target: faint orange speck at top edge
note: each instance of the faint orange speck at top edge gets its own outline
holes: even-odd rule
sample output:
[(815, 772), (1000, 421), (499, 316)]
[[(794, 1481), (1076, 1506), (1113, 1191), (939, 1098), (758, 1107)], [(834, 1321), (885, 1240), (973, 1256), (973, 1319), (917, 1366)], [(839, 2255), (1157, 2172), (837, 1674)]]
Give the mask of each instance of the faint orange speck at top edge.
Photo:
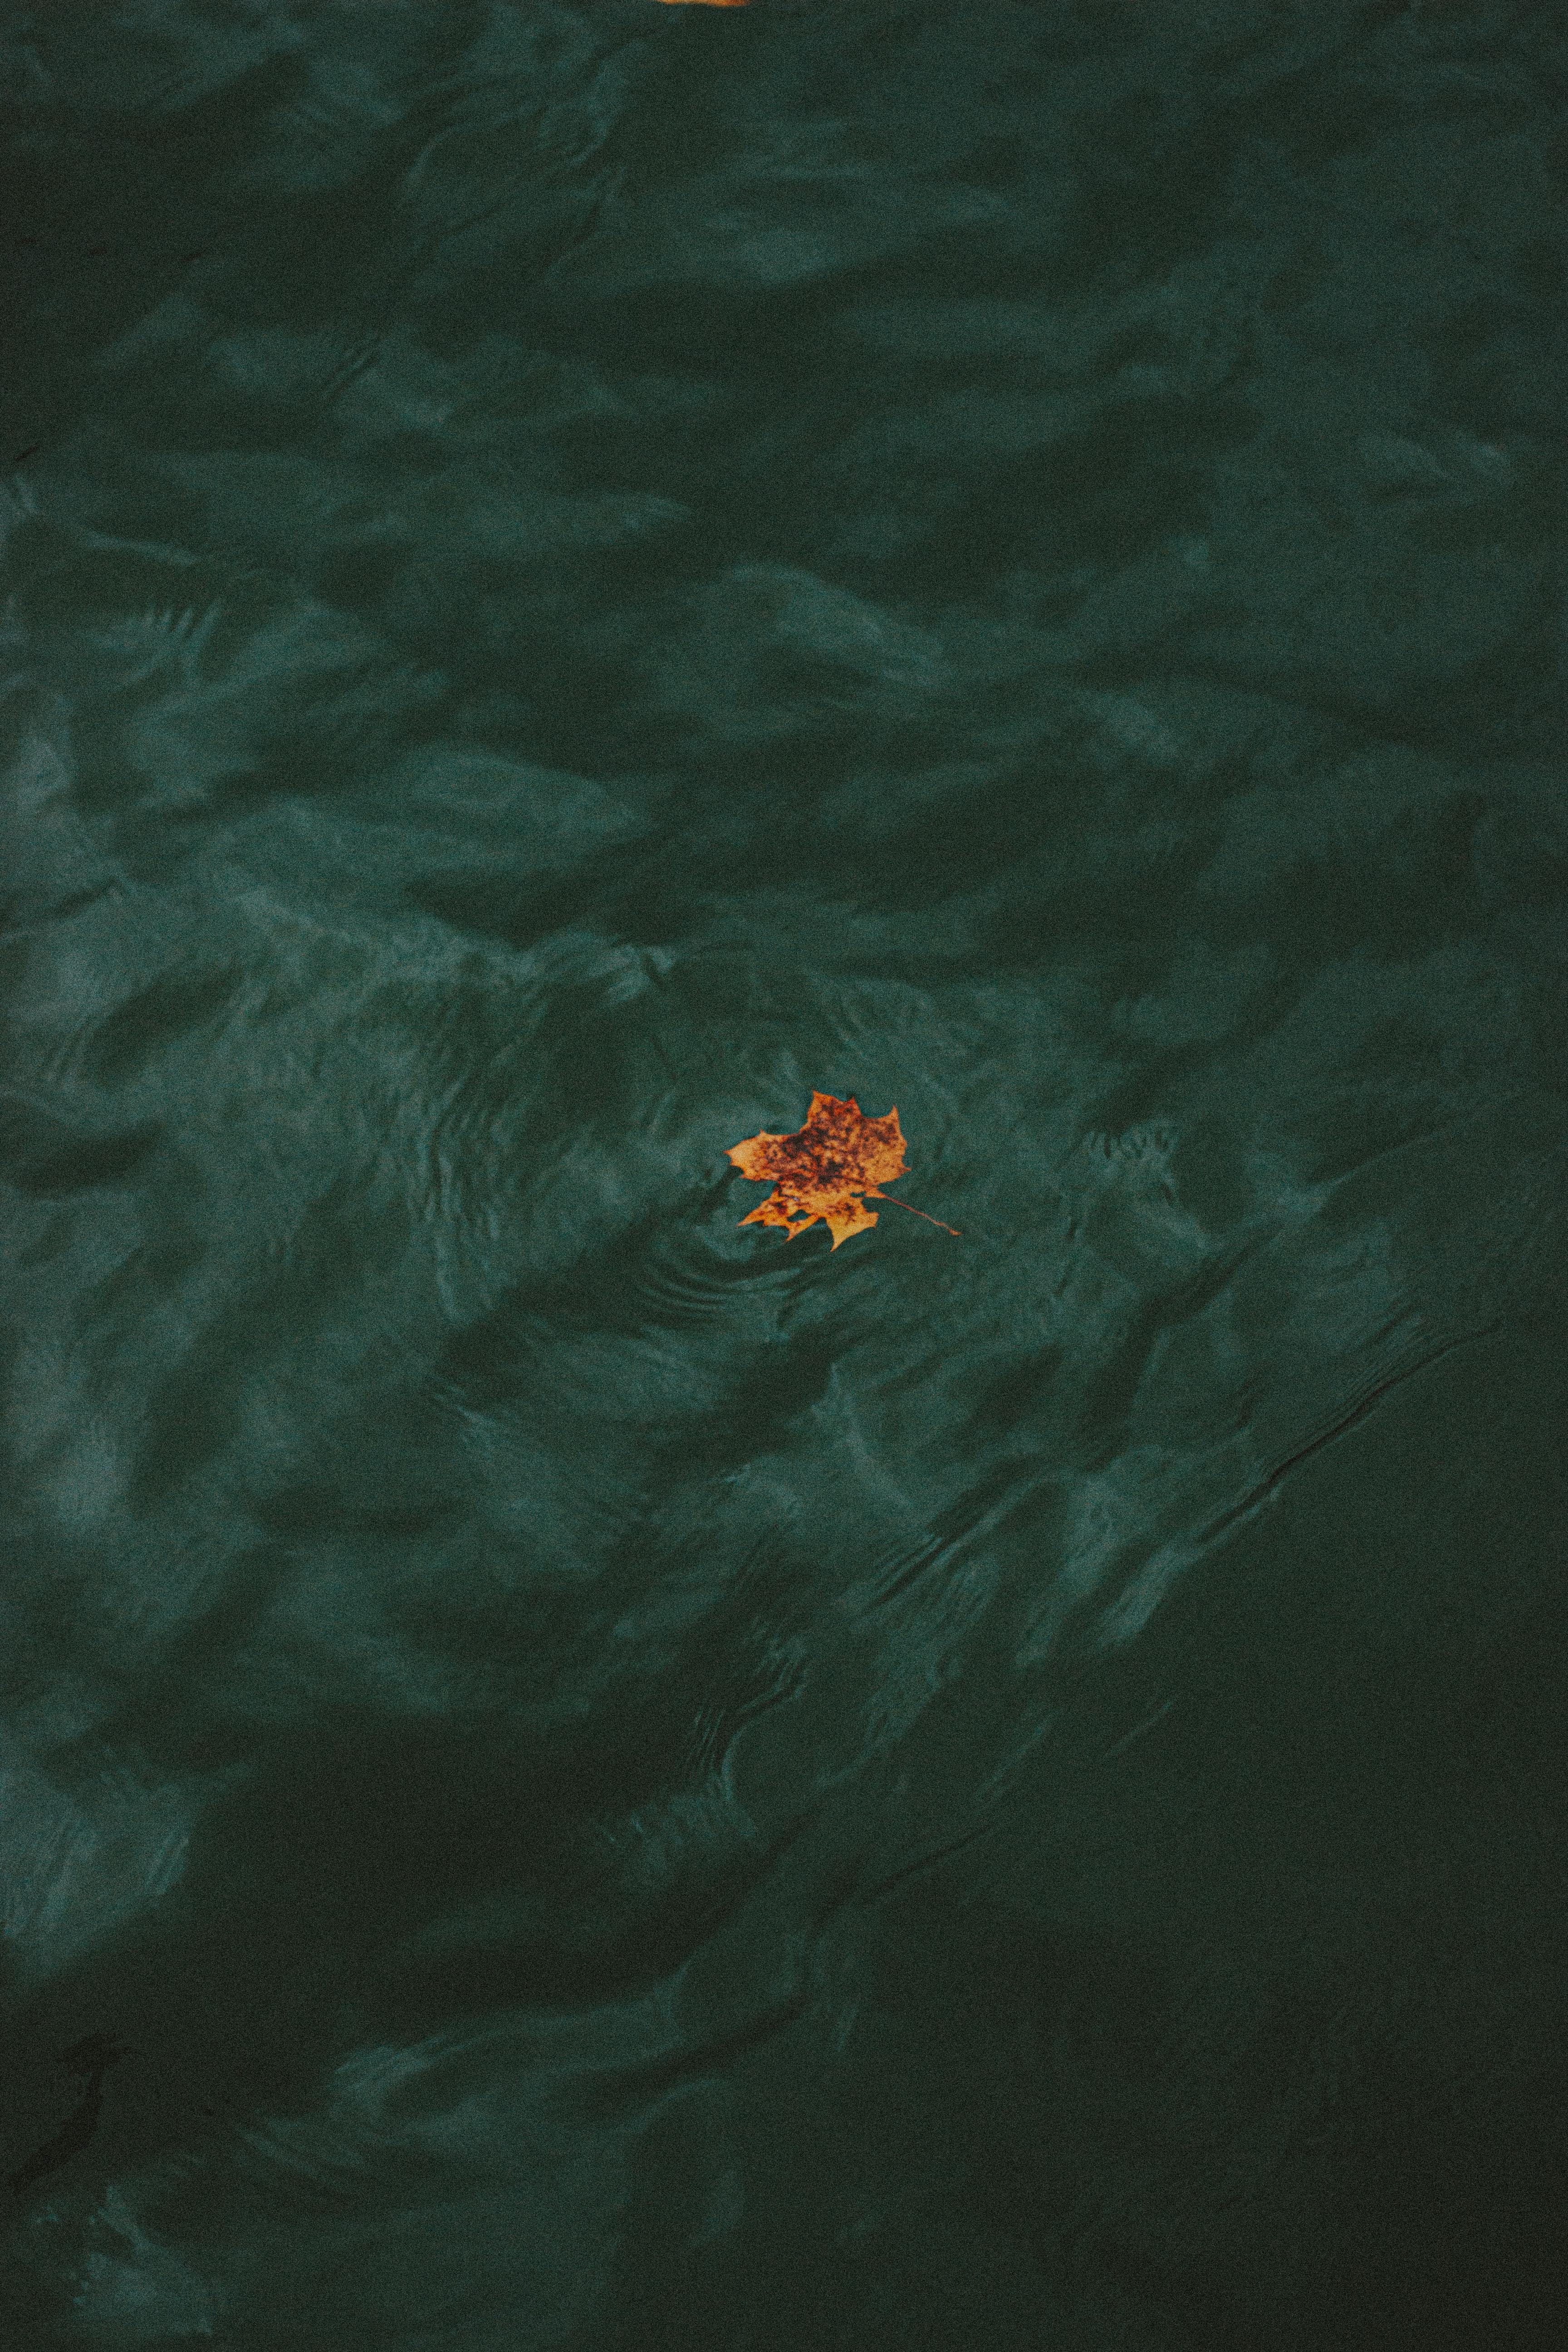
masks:
[[(706, 5), (722, 6), (734, 6), (747, 5), (747, 0), (696, 0), (696, 5)], [(681, 5), (683, 0), (667, 0), (667, 5)]]

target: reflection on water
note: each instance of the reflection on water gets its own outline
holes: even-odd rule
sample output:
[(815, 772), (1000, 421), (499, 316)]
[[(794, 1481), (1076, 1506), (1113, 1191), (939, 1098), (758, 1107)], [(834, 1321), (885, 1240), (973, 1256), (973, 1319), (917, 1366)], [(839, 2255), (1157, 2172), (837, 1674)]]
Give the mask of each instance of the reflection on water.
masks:
[[(1563, 2091), (1554, 2039), (1560, 1509), (1563, 414), (1553, 34), (1532, 11), (991, 11), (981, 38), (931, 9), (485, 6), (134, 5), (0, 24), (16, 187), (5, 236), (24, 361), (2, 387), (7, 1423), (3, 1864), (10, 2336), (25, 2346), (683, 2347), (1532, 2346), (1548, 2341)], [(840, 1247), (752, 1225), (734, 1139), (798, 1129), (814, 1091), (900, 1115), (931, 1233), (889, 1214)]]

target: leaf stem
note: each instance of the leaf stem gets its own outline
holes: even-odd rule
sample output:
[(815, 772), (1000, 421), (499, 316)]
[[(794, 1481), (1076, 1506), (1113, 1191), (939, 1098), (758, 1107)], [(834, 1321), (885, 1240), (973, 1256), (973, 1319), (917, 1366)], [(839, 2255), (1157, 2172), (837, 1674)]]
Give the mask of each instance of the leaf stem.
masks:
[(962, 1237), (960, 1230), (948, 1225), (897, 1197), (874, 1189), (869, 1192), (868, 1196), (889, 1202), (892, 1204), (906, 1208), (910, 1213), (921, 1216), (957, 1237)]

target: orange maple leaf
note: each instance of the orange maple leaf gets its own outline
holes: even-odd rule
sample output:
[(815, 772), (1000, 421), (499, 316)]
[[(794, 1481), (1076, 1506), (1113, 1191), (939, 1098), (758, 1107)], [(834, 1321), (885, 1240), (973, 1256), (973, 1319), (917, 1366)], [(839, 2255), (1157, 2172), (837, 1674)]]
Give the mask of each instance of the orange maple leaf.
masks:
[[(896, 1107), (881, 1118), (866, 1117), (854, 1098), (845, 1100), (814, 1090), (806, 1119), (800, 1129), (786, 1135), (762, 1132), (727, 1150), (727, 1156), (746, 1178), (774, 1184), (768, 1197), (739, 1222), (782, 1225), (792, 1239), (819, 1219), (830, 1227), (833, 1249), (852, 1234), (875, 1225), (879, 1218), (859, 1195), (889, 1200), (921, 1216), (927, 1214), (881, 1191), (881, 1184), (905, 1172), (905, 1147)], [(927, 1216), (927, 1220), (955, 1234), (959, 1231)]]

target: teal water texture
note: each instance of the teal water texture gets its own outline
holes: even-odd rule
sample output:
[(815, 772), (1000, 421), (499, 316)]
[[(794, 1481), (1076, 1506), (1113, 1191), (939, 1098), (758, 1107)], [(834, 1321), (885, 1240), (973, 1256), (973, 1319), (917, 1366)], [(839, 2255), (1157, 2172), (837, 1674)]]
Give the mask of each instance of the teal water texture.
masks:
[[(3, 439), (5, 1480), (0, 2335), (17, 2352), (213, 2344), (221, 2352), (1380, 2352), (1557, 2342), (1568, 2198), (1563, 1744), (1568, 37), (1550, 7), (758, 0), (747, 7), (136, 0), (3, 13)], [(911, 1204), (843, 1244), (754, 1226), (729, 1146), (800, 1125), (814, 1088), (901, 1118)]]

